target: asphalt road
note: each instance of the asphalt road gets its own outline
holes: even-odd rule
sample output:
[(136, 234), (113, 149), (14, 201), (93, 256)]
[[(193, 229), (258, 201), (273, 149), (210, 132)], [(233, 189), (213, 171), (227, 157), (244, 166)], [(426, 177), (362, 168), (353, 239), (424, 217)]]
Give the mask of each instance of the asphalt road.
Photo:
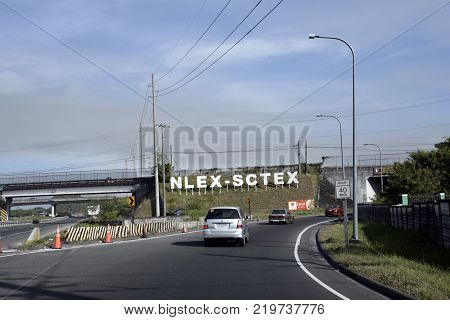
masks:
[(225, 245), (204, 248), (200, 232), (145, 239), (128, 242), (95, 245), (88, 247), (72, 248), (63, 250), (11, 256), (0, 256), (0, 296), (4, 299), (278, 299), (338, 299), (342, 298), (359, 299), (384, 299), (384, 297), (361, 285), (332, 269), (318, 252), (314, 236), (319, 226), (310, 227), (303, 234), (298, 249), (298, 262), (295, 254), (296, 242), (301, 232), (310, 226), (327, 219), (323, 217), (305, 217), (297, 219), (292, 225), (270, 225), (264, 222), (250, 225), (250, 244), (244, 247)]
[(4, 250), (15, 247), (24, 243), (24, 241), (28, 238), (32, 231), (36, 227), (40, 228), (41, 237), (51, 234), (56, 233), (56, 229), (58, 225), (63, 229), (69, 227), (81, 219), (75, 218), (63, 218), (55, 222), (42, 222), (38, 224), (30, 224), (16, 225), (0, 227), (0, 232), (2, 248)]

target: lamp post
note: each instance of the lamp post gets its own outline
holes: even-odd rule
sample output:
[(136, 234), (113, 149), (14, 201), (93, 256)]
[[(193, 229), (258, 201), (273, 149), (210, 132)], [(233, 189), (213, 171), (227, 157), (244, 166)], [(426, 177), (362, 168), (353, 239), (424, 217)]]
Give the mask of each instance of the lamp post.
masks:
[[(342, 128), (342, 124), (339, 118), (335, 116), (331, 115), (327, 115), (319, 114), (315, 116), (321, 118), (332, 118), (338, 121), (340, 133), (340, 140), (341, 158), (342, 176), (344, 180), (346, 177), (345, 172), (344, 161), (343, 140)], [(345, 244), (348, 244), (348, 224), (347, 203), (347, 199), (343, 199), (344, 220), (344, 232)]]
[(321, 36), (314, 34), (309, 34), (309, 39), (321, 39), (334, 40), (339, 41), (345, 44), (350, 50), (352, 54), (352, 80), (353, 96), (352, 94), (353, 106), (352, 110), (353, 112), (353, 141), (352, 146), (353, 178), (352, 190), (353, 196), (353, 221), (354, 219), (353, 228), (353, 232), (352, 241), (359, 242), (358, 231), (358, 215), (357, 194), (357, 190), (356, 186), (357, 182), (356, 152), (356, 119), (355, 96), (355, 54), (353, 49), (349, 43), (342, 39), (334, 37), (329, 37)]
[(363, 145), (366, 146), (373, 146), (377, 147), (379, 151), (380, 161), (380, 167), (381, 187), (381, 193), (383, 193), (383, 173), (382, 158), (381, 147), (380, 149), (379, 145), (371, 143), (367, 143)]

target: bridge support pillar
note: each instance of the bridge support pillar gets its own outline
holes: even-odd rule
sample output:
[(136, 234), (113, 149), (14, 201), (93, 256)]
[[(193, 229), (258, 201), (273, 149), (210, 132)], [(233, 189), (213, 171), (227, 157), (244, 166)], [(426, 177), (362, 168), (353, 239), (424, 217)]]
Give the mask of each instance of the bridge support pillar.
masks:
[(12, 198), (7, 198), (5, 199), (6, 201), (6, 220), (4, 221), (9, 221), (9, 218), (11, 214), (11, 208)]
[(50, 215), (51, 217), (55, 217), (56, 215), (56, 205), (54, 204), (51, 205)]

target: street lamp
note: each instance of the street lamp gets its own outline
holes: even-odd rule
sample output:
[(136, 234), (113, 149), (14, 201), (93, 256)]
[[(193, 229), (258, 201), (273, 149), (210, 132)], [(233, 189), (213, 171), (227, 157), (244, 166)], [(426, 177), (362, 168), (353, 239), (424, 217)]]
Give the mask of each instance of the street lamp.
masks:
[(380, 161), (380, 167), (381, 187), (381, 194), (383, 194), (383, 174), (382, 157), (381, 149), (377, 144), (367, 143), (363, 145), (366, 146), (373, 146), (377, 147), (379, 151)]
[[(322, 118), (332, 118), (338, 121), (340, 133), (340, 139), (341, 159), (341, 163), (343, 179), (345, 179), (346, 175), (345, 176), (344, 158), (343, 143), (342, 124), (339, 118), (335, 116), (331, 115), (327, 115), (319, 114), (315, 117)], [(348, 231), (347, 227), (348, 223), (347, 206), (347, 199), (343, 199), (344, 219), (344, 232), (345, 244), (349, 243), (348, 242)]]
[(353, 101), (353, 144), (352, 148), (353, 176), (353, 183), (352, 187), (353, 199), (353, 221), (354, 219), (353, 228), (353, 232), (352, 241), (359, 242), (358, 233), (358, 215), (357, 194), (357, 190), (356, 186), (357, 182), (356, 152), (356, 119), (355, 96), (355, 55), (353, 49), (349, 43), (339, 38), (333, 37), (327, 37), (321, 36), (314, 34), (309, 34), (309, 39), (321, 39), (336, 40), (341, 42), (345, 44), (350, 50), (352, 54), (352, 73)]

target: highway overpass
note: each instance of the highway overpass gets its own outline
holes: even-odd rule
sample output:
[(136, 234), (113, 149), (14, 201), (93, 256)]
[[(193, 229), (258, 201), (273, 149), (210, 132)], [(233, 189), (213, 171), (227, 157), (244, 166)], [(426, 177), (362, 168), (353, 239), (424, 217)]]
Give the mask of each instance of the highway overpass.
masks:
[(106, 171), (62, 172), (47, 174), (30, 174), (22, 175), (0, 176), (0, 194), (6, 205), (7, 217), (9, 217), (11, 208), (17, 206), (44, 204), (50, 205), (52, 214), (54, 214), (56, 205), (62, 203), (67, 203), (84, 202), (99, 198), (99, 196), (108, 197), (120, 195), (135, 195), (137, 204), (147, 195), (151, 193), (153, 189), (153, 175), (149, 172), (145, 172), (142, 176), (134, 171), (119, 170), (115, 171), (108, 170)]

